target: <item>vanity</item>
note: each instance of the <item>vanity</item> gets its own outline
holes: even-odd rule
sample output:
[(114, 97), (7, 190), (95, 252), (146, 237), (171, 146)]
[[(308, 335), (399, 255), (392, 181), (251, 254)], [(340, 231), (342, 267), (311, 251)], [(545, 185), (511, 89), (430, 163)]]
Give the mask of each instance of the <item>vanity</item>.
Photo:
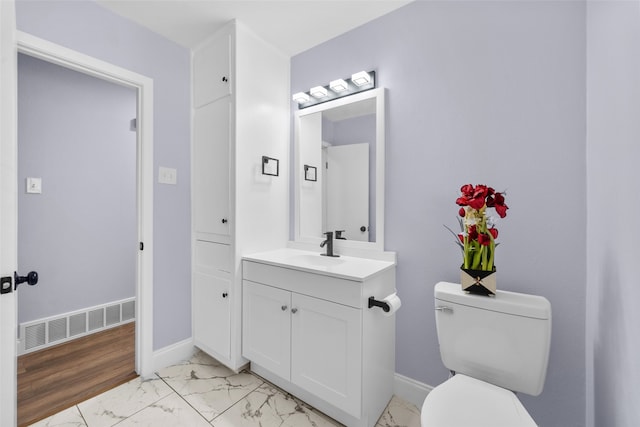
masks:
[(369, 298), (381, 299), (395, 292), (395, 260), (381, 260), (344, 256), (333, 258), (321, 256), (319, 252), (285, 248), (243, 256), (243, 316), (242, 341), (243, 357), (251, 361), (251, 370), (308, 403), (347, 426), (374, 426), (392, 396), (395, 367), (395, 315), (375, 306), (369, 307)]

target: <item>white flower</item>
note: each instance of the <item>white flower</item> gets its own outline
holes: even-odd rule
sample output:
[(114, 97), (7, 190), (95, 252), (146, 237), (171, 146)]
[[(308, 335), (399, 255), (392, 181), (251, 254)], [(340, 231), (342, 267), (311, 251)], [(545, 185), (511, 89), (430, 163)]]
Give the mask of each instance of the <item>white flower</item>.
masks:
[(464, 222), (465, 226), (469, 226), (476, 225), (477, 223), (476, 217), (468, 216), (464, 218)]

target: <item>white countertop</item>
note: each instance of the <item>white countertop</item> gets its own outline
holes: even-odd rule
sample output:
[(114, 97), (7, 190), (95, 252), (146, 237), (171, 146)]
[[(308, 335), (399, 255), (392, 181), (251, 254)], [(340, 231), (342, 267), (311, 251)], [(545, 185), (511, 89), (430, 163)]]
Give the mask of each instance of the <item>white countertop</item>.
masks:
[(375, 275), (395, 266), (395, 262), (383, 261), (342, 255), (336, 258), (321, 256), (319, 252), (314, 252), (288, 248), (274, 250), (265, 252), (251, 254), (243, 256), (244, 260), (288, 268), (355, 281), (363, 281)]

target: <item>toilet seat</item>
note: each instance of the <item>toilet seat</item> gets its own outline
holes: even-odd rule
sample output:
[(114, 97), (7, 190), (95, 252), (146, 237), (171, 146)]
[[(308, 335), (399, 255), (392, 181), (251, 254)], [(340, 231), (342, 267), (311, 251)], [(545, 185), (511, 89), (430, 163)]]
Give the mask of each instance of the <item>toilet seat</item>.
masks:
[(432, 390), (427, 396), (423, 404), (421, 414), (421, 427), (536, 427), (535, 423), (522, 404), (513, 392), (462, 374), (457, 374)]

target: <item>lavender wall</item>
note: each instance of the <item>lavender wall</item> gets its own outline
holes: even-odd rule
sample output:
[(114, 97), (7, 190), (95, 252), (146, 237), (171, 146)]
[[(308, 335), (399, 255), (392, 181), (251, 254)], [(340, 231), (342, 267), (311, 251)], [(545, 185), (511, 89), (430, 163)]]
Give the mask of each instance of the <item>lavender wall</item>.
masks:
[(153, 348), (158, 349), (191, 337), (190, 245), (190, 54), (188, 50), (112, 13), (90, 1), (47, 1), (17, 0), (16, 7), (18, 29), (149, 77), (154, 80), (154, 164), (156, 172), (159, 165), (176, 168), (178, 172), (178, 185), (154, 185), (154, 339)]
[[(19, 221), (18, 264), (20, 273), (37, 270), (41, 278), (37, 287), (21, 286), (19, 300), (19, 322), (30, 321), (135, 296), (136, 262), (136, 133), (130, 129), (130, 121), (136, 117), (136, 91), (24, 55), (18, 55), (18, 79), (19, 191), (18, 195)], [(43, 181), (43, 194), (26, 194), (25, 187), (26, 177), (40, 177)]]
[(460, 254), (443, 225), (455, 226), (457, 209), (455, 199), (462, 183), (484, 183), (508, 192), (509, 216), (500, 224), (500, 246), (497, 253), (498, 283), (500, 289), (544, 295), (553, 306), (553, 334), (546, 386), (540, 397), (520, 397), (539, 425), (565, 427), (585, 425), (585, 337), (586, 253), (585, 45), (586, 5), (582, 2), (537, 2), (437, 1), (415, 2), (292, 58), (292, 93), (359, 71), (376, 69), (380, 86), (388, 88), (387, 116), (386, 249), (398, 253), (397, 288), (404, 305), (397, 315), (396, 372), (434, 386), (448, 378), (439, 356), (433, 310), (433, 285), (442, 280), (459, 281)]
[(611, 1), (607, 2), (587, 2), (588, 13), (587, 28), (587, 123), (588, 127), (587, 160), (588, 175), (587, 184), (588, 216), (587, 237), (587, 284), (588, 288), (587, 315), (587, 426), (640, 426), (640, 369), (637, 356), (640, 352), (640, 336), (637, 328), (640, 323), (638, 275), (638, 261), (640, 254), (635, 231), (637, 214), (640, 210), (640, 194), (637, 188), (640, 177), (638, 162), (640, 155), (640, 64), (640, 4), (636, 2)]

